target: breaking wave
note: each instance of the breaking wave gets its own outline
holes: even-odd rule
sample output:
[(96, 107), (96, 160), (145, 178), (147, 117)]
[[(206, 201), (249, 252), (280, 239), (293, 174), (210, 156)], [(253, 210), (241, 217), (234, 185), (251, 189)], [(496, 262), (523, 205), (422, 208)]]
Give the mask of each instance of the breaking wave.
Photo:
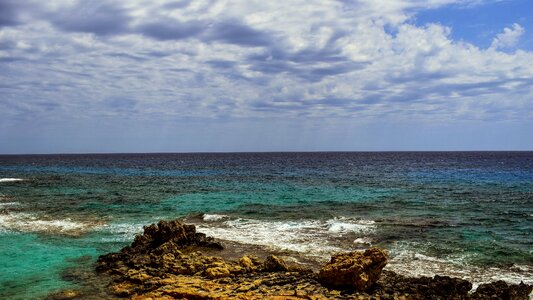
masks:
[(16, 178), (0, 178), (0, 183), (7, 182), (12, 182), (23, 181), (26, 179)]
[[(235, 218), (225, 215), (203, 215), (203, 217), (194, 219), (199, 231), (217, 238), (245, 244), (264, 246), (276, 250), (296, 252), (300, 256), (314, 259), (322, 262), (328, 260), (333, 253), (367, 248), (379, 240), (376, 223), (372, 220), (356, 219), (340, 217), (327, 220), (311, 220), (279, 221)], [(532, 284), (533, 265), (514, 265), (508, 268), (484, 267), (468, 264), (468, 257), (439, 258), (424, 254), (416, 251), (414, 246), (403, 243), (393, 244), (389, 249), (390, 260), (386, 268), (407, 276), (433, 276), (437, 274), (461, 278), (471, 281), (476, 288), (478, 284), (500, 280), (515, 283), (522, 281)]]
[(130, 242), (134, 239), (135, 235), (137, 235), (143, 232), (143, 227), (147, 224), (143, 223), (109, 223), (111, 224), (106, 224), (102, 226), (99, 230), (108, 235), (100, 240), (106, 242)]
[(74, 235), (77, 236), (102, 226), (102, 224), (96, 223), (92, 223), (90, 224), (72, 221), (68, 218), (64, 219), (51, 219), (39, 217), (37, 215), (29, 213), (23, 213), (5, 212), (0, 214), (0, 230), (3, 231), (28, 232), (36, 232), (56, 234)]
[(203, 220), (208, 222), (211, 221), (219, 221), (225, 219), (229, 218), (228, 217), (227, 215), (213, 214), (203, 214), (202, 217)]
[(372, 221), (343, 218), (336, 218), (328, 220), (269, 221), (264, 220), (237, 218), (232, 219), (227, 216), (219, 215), (210, 215), (206, 218), (204, 214), (203, 221), (197, 223), (198, 230), (208, 235), (221, 239), (247, 244), (266, 246), (273, 249), (300, 252), (313, 256), (320, 260), (326, 260), (332, 252), (336, 252), (357, 249), (360, 244), (353, 241), (359, 238), (365, 239), (367, 234), (372, 233), (375, 227)]
[(479, 284), (502, 280), (513, 283), (518, 283), (522, 281), (529, 284), (533, 284), (533, 266), (527, 265), (514, 265), (506, 268), (498, 267), (480, 267), (475, 265), (469, 264), (467, 256), (458, 256), (451, 258), (439, 258), (417, 252), (407, 245), (400, 243), (389, 249), (390, 260), (385, 268), (404, 275), (416, 277), (421, 276), (433, 276), (437, 274), (461, 278), (471, 281), (474, 285), (473, 289), (477, 288)]

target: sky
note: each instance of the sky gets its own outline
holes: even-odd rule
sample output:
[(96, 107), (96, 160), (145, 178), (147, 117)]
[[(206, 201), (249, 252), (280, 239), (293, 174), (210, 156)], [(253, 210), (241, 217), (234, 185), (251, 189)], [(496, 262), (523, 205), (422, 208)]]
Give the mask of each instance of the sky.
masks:
[(338, 151), (533, 150), (533, 2), (529, 0), (260, 0), (101, 1), (51, 0), (0, 0), (0, 154), (32, 153), (297, 151)]

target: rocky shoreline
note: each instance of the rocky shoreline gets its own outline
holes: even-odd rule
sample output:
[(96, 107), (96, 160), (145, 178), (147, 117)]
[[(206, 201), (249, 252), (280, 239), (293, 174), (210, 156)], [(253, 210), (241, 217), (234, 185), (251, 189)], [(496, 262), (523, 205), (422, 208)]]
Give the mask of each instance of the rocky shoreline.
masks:
[(48, 299), (96, 299), (100, 298), (161, 299), (474, 299), (528, 299), (533, 286), (522, 283), (509, 285), (503, 280), (481, 285), (472, 293), (472, 284), (465, 280), (443, 276), (411, 278), (402, 276), (390, 271), (383, 270), (387, 262), (387, 252), (377, 248), (371, 248), (363, 252), (353, 252), (334, 255), (330, 262), (321, 267), (311, 267), (296, 263), (288, 263), (278, 256), (268, 255), (263, 258), (250, 255), (220, 257), (224, 247), (221, 242), (196, 231), (195, 226), (175, 221), (164, 221), (145, 227), (143, 234), (137, 236), (131, 245), (124, 248), (119, 252), (104, 255), (99, 258), (96, 266), (97, 276), (106, 282), (106, 286), (98, 297), (95, 291), (75, 290), (65, 291), (52, 295)]

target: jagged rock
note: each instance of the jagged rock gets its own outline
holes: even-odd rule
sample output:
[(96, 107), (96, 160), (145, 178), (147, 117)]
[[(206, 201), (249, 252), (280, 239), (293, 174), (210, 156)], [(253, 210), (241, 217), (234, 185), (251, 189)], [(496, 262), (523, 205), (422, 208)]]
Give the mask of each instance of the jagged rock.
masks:
[(137, 285), (133, 283), (127, 282), (120, 282), (122, 283), (115, 284), (110, 287), (112, 292), (116, 295), (120, 296), (121, 297), (125, 297), (133, 295), (135, 293)]
[(452, 278), (448, 276), (442, 276), (436, 275), (428, 281), (428, 290), (423, 292), (425, 297), (429, 297), (435, 299), (451, 299), (456, 298), (465, 297), (472, 288), (472, 284), (465, 280), (457, 278)]
[(174, 245), (169, 244), (168, 247), (175, 249), (182, 248), (188, 246), (199, 246), (219, 249), (223, 249), (223, 246), (210, 237), (206, 237), (205, 234), (196, 232), (196, 227), (193, 225), (184, 224), (176, 220), (171, 221), (160, 221), (157, 225), (153, 224), (144, 228), (144, 233), (135, 237), (134, 241), (131, 247), (134, 251), (142, 253), (159, 247), (168, 242), (172, 242)]
[(250, 271), (254, 270), (256, 267), (253, 262), (251, 258), (248, 256), (244, 256), (239, 259), (239, 263), (245, 270)]
[(144, 234), (136, 236), (132, 245), (124, 248), (118, 253), (113, 253), (100, 256), (97, 262), (97, 271), (104, 271), (116, 269), (123, 265), (126, 265), (133, 268), (139, 268), (143, 266), (147, 266), (154, 263), (159, 265), (170, 264), (172, 257), (180, 256), (182, 249), (190, 246), (203, 247), (215, 249), (223, 249), (223, 245), (202, 233), (197, 233), (195, 225), (187, 225), (175, 220), (173, 221), (160, 221), (157, 225), (153, 224), (144, 228)]
[(532, 291), (533, 287), (532, 285), (527, 285), (522, 282), (518, 285), (514, 284), (508, 284), (505, 282), (500, 280), (491, 283), (481, 284), (471, 296), (471, 299), (478, 300), (500, 299), (505, 300), (525, 300), (529, 299), (529, 296)]
[(328, 286), (340, 288), (348, 288), (360, 291), (366, 291), (377, 281), (382, 270), (385, 266), (387, 262), (387, 254), (383, 250), (376, 248), (372, 248), (362, 252), (354, 252), (337, 254), (332, 257), (330, 262), (322, 267), (318, 275), (319, 280), (323, 283)]
[(468, 293), (472, 286), (468, 281), (442, 276), (411, 278), (402, 276), (390, 271), (382, 271), (387, 261), (387, 254), (382, 250), (373, 248), (363, 252), (354, 252), (334, 255), (329, 263), (324, 266), (318, 274), (309, 269), (297, 264), (288, 265), (283, 259), (275, 256), (268, 256), (264, 261), (254, 256), (244, 256), (235, 261), (226, 261), (220, 257), (206, 255), (223, 246), (213, 239), (196, 232), (195, 226), (182, 224), (178, 221), (162, 221), (157, 224), (146, 227), (143, 234), (136, 237), (132, 245), (124, 248), (120, 252), (104, 255), (98, 259), (97, 270), (106, 273), (112, 281), (108, 286), (110, 295), (140, 300), (157, 299), (335, 299), (458, 299), (466, 300), (503, 299), (527, 299), (532, 287), (526, 284), (510, 285), (500, 282), (480, 286), (476, 292), (470, 295)]
[(276, 256), (271, 255), (267, 257), (267, 258), (263, 264), (263, 271), (268, 272), (288, 271), (288, 267), (284, 260)]
[(409, 294), (411, 299), (440, 299), (444, 300), (451, 299), (467, 299), (468, 293), (472, 289), (472, 284), (465, 280), (457, 278), (453, 278), (446, 276), (423, 277), (414, 278), (402, 276), (390, 271), (384, 271), (381, 276), (376, 285), (376, 290), (379, 290), (383, 294), (391, 294), (396, 293), (405, 294)]
[(227, 277), (231, 274), (228, 268), (225, 264), (221, 264), (213, 267), (207, 268), (204, 273), (206, 277), (213, 279)]

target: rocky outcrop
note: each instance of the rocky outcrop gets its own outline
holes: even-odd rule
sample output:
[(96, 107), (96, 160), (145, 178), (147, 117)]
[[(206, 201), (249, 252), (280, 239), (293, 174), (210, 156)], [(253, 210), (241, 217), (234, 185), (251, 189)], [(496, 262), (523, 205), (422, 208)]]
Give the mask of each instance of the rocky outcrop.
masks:
[(353, 289), (359, 291), (366, 291), (377, 281), (382, 270), (385, 266), (387, 262), (387, 254), (383, 250), (376, 248), (372, 248), (362, 252), (354, 252), (337, 254), (332, 257), (330, 262), (321, 268), (318, 275), (319, 281), (328, 286), (336, 288)]
[(468, 281), (457, 278), (453, 278), (446, 276), (422, 277), (414, 278), (402, 276), (390, 271), (384, 271), (382, 274), (380, 279), (376, 282), (377, 287), (375, 292), (381, 294), (387, 294), (398, 293), (406, 295), (409, 295), (409, 299), (433, 299), (437, 300), (458, 299), (468, 299), (468, 293), (472, 288), (472, 284)]
[(272, 255), (263, 260), (253, 256), (244, 256), (234, 261), (226, 261), (220, 257), (207, 255), (198, 250), (219, 250), (224, 249), (220, 243), (196, 231), (195, 226), (183, 224), (178, 221), (162, 222), (146, 227), (143, 234), (136, 237), (132, 245), (124, 248), (119, 252), (101, 256), (97, 262), (97, 271), (108, 274), (113, 281), (109, 289), (114, 296), (139, 298), (146, 297), (158, 298), (216, 299), (246, 294), (251, 298), (261, 299), (265, 295), (273, 296), (288, 293), (280, 286), (291, 285), (308, 277), (312, 272), (303, 266), (289, 265), (282, 259)]
[(183, 249), (190, 247), (202, 247), (216, 249), (223, 249), (223, 246), (218, 242), (202, 233), (197, 233), (194, 225), (183, 224), (176, 220), (172, 221), (160, 221), (157, 225), (153, 224), (144, 228), (144, 233), (135, 237), (134, 241), (131, 246), (127, 246), (117, 253), (111, 253), (100, 257), (97, 262), (97, 270), (102, 271), (125, 268), (140, 268), (146, 266), (163, 266), (171, 268), (175, 265), (182, 272), (189, 274), (193, 274), (197, 271), (195, 266), (181, 264), (177, 265), (173, 261), (180, 256)]
[[(373, 248), (360, 252), (353, 252), (334, 255), (329, 263), (316, 273), (302, 265), (286, 263), (280, 256), (269, 255), (265, 260), (251, 255), (246, 255), (238, 258), (225, 260), (218, 256), (209, 256), (224, 248), (219, 242), (196, 231), (195, 226), (183, 224), (178, 221), (162, 221), (157, 224), (146, 227), (143, 234), (136, 237), (132, 245), (124, 248), (119, 252), (101, 256), (97, 262), (97, 270), (111, 279), (108, 289), (111, 297), (124, 297), (135, 299), (348, 299), (527, 299), (532, 287), (528, 285), (510, 285), (500, 282), (480, 286), (474, 294), (468, 294), (472, 286), (468, 281), (444, 276), (408, 278), (389, 271), (382, 271), (387, 261), (387, 255), (382, 249)], [(66, 299), (70, 294), (57, 294), (57, 299)], [(84, 298), (76, 295), (76, 299)]]
[(271, 272), (282, 271), (289, 271), (289, 269), (287, 265), (284, 260), (281, 259), (276, 256), (271, 255), (267, 257), (267, 258), (263, 264), (263, 271)]
[(492, 299), (513, 300), (528, 299), (530, 294), (532, 291), (532, 287), (521, 282), (520, 284), (516, 285), (511, 285), (503, 281), (497, 281), (491, 283), (481, 284), (472, 295), (471, 298), (475, 300), (487, 300)]

